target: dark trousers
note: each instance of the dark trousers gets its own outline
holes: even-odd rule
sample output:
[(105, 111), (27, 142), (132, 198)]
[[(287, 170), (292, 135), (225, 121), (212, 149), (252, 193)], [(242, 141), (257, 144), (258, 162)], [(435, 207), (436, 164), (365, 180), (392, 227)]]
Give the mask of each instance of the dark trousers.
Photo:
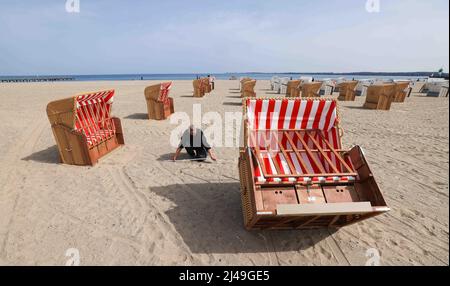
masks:
[(194, 158), (199, 159), (207, 159), (207, 151), (205, 148), (199, 147), (187, 147), (186, 150), (189, 155)]

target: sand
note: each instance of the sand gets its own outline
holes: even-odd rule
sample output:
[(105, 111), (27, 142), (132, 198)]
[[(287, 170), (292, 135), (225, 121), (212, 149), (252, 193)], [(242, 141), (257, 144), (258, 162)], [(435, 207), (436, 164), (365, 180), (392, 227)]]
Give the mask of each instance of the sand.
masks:
[[(146, 108), (143, 93), (144, 87), (153, 83), (148, 81), (123, 82), (88, 82), (0, 84), (0, 93), (0, 265), (65, 265), (67, 261), (66, 250), (76, 248), (79, 252), (81, 265), (362, 265), (368, 261), (367, 251), (374, 248), (379, 252), (381, 265), (449, 265), (449, 104), (448, 99), (426, 97), (415, 95), (403, 104), (395, 104), (390, 112), (361, 110), (364, 98), (358, 98), (356, 102), (341, 104), (342, 125), (345, 130), (344, 144), (348, 147), (356, 143), (363, 147), (380, 186), (392, 211), (385, 215), (333, 232), (327, 230), (305, 231), (271, 231), (249, 232), (243, 228), (237, 163), (239, 148), (219, 148), (215, 151), (220, 159), (215, 163), (182, 162), (174, 163), (168, 160), (174, 151), (168, 143), (171, 130), (176, 126), (168, 122), (146, 121)], [(117, 94), (113, 113), (123, 120), (126, 145), (105, 158), (95, 167), (75, 167), (58, 164), (58, 154), (45, 111), (47, 102), (81, 92), (115, 87)], [(203, 99), (192, 99), (192, 84), (187, 81), (175, 81), (172, 92), (177, 110), (192, 114), (192, 103), (201, 103), (203, 111), (236, 112), (241, 111), (237, 81), (217, 81), (215, 92)], [(268, 81), (258, 81), (257, 96), (272, 96)]]

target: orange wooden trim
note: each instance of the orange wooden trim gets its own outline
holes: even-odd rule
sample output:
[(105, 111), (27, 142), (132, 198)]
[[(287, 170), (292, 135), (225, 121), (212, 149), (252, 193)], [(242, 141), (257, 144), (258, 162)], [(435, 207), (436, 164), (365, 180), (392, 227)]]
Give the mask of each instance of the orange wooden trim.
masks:
[[(277, 161), (277, 160), (273, 159), (275, 160), (272, 160), (276, 169), (278, 174), (282, 174), (284, 172), (282, 172), (280, 167)], [(266, 146), (265, 144), (266, 149), (268, 149), (267, 146), (267, 141), (268, 141), (265, 133), (263, 133), (263, 142), (265, 142)], [(271, 156), (270, 150), (268, 155)], [(269, 143), (269, 148), (270, 146), (270, 141)]]
[(313, 162), (319, 169), (322, 173), (326, 173), (326, 172), (321, 164), (319, 164), (319, 163), (309, 148), (299, 132), (295, 132), (296, 135), (301, 142), (303, 144), (304, 148), (310, 156), (313, 161)]
[(335, 150), (331, 144), (326, 140), (322, 132), (319, 132), (319, 134), (322, 139), (326, 144), (331, 151), (332, 152), (333, 152), (338, 159), (350, 173), (355, 172), (355, 170), (354, 170), (349, 166), (338, 152), (342, 152), (339, 150)]
[(288, 140), (291, 145), (293, 149), (295, 154), (296, 154), (297, 158), (302, 166), (304, 170), (308, 170), (304, 161), (294, 143), (293, 140), (290, 135), (286, 132), (284, 134)]
[(339, 171), (335, 165), (327, 155), (315, 139), (311, 136), (309, 132), (306, 132), (306, 134), (317, 148), (322, 156), (328, 163), (332, 168), (334, 172), (339, 173)]
[(289, 168), (291, 172), (291, 174), (298, 174), (298, 173), (295, 168), (292, 162), (292, 160), (289, 155), (284, 148), (281, 143), (282, 142), (279, 142), (277, 137), (276, 135), (275, 139), (277, 143), (277, 144), (282, 152), (288, 164)]
[[(256, 140), (252, 133), (251, 135), (250, 133), (250, 138), (251, 142), (253, 141), (255, 147), (254, 151), (256, 152), (255, 156), (261, 167), (261, 170), (264, 176), (265, 177), (267, 178), (269, 176), (266, 171), (266, 166), (261, 153), (258, 142), (254, 141)], [(252, 150), (253, 152), (253, 149)]]

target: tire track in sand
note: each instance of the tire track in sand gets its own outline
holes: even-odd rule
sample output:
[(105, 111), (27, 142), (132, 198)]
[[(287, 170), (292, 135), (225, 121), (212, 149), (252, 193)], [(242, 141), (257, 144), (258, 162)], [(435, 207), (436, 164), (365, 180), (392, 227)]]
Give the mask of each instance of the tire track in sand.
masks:
[[(163, 210), (140, 190), (135, 185), (132, 179), (128, 176), (123, 168), (119, 168), (109, 167), (108, 170), (110, 177), (119, 190), (122, 190), (124, 194), (127, 198), (131, 198), (138, 204), (141, 211), (135, 214), (143, 217), (142, 226), (143, 233), (146, 240), (152, 244), (151, 248), (159, 247), (160, 249), (164, 249), (164, 243), (168, 240), (178, 246), (191, 261), (194, 261), (189, 248), (185, 244)], [(150, 216), (152, 219), (152, 223), (156, 223), (157, 227), (153, 228), (151, 233), (148, 232), (145, 223)], [(152, 240), (154, 236), (159, 237), (164, 237), (164, 240)], [(160, 245), (153, 245), (156, 243), (160, 243)]]
[[(12, 226), (16, 209), (19, 201), (20, 200), (21, 190), (20, 186), (23, 185), (23, 181), (19, 178), (21, 174), (25, 173), (28, 168), (28, 164), (15, 164), (14, 163), (21, 160), (23, 157), (28, 155), (34, 151), (35, 147), (43, 132), (45, 126), (43, 121), (34, 124), (25, 131), (25, 135), (18, 140), (22, 144), (17, 144), (6, 154), (2, 160), (2, 165), (7, 167), (7, 170), (0, 179), (5, 183), (0, 189), (0, 198), (3, 203), (9, 198), (13, 197), (13, 203), (12, 210), (9, 214), (9, 217), (6, 221), (4, 237), (0, 245), (0, 257), (6, 258), (6, 248), (9, 238), (11, 226)], [(11, 184), (20, 184), (12, 189), (10, 186)], [(2, 167), (2, 172), (6, 167)], [(23, 166), (24, 165), (24, 168), (18, 168)]]

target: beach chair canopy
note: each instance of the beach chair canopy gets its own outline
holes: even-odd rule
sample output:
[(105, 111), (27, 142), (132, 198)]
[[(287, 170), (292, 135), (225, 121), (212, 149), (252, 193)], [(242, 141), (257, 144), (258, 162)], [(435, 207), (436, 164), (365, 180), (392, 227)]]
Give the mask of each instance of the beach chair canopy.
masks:
[(273, 183), (278, 184), (307, 183), (338, 183), (354, 181), (357, 175), (350, 161), (342, 156), (342, 152), (337, 105), (336, 100), (290, 98), (292, 99), (247, 99), (244, 104), (246, 114), (245, 137), (245, 144), (252, 157), (256, 184), (262, 184)]
[(146, 98), (149, 99), (159, 102), (163, 103), (168, 101), (169, 99), (169, 94), (173, 84), (172, 82), (167, 82), (155, 85), (146, 88), (145, 93)]
[(116, 130), (115, 129), (114, 122), (110, 116), (115, 92), (114, 90), (96, 92), (78, 95), (74, 97), (49, 103), (47, 107), (47, 112), (49, 120), (52, 125), (60, 124), (85, 135), (88, 144), (92, 146), (114, 135)]
[(165, 101), (169, 100), (169, 93), (172, 86), (172, 82), (161, 83), (161, 89), (160, 94), (157, 100), (159, 102), (167, 102)]

